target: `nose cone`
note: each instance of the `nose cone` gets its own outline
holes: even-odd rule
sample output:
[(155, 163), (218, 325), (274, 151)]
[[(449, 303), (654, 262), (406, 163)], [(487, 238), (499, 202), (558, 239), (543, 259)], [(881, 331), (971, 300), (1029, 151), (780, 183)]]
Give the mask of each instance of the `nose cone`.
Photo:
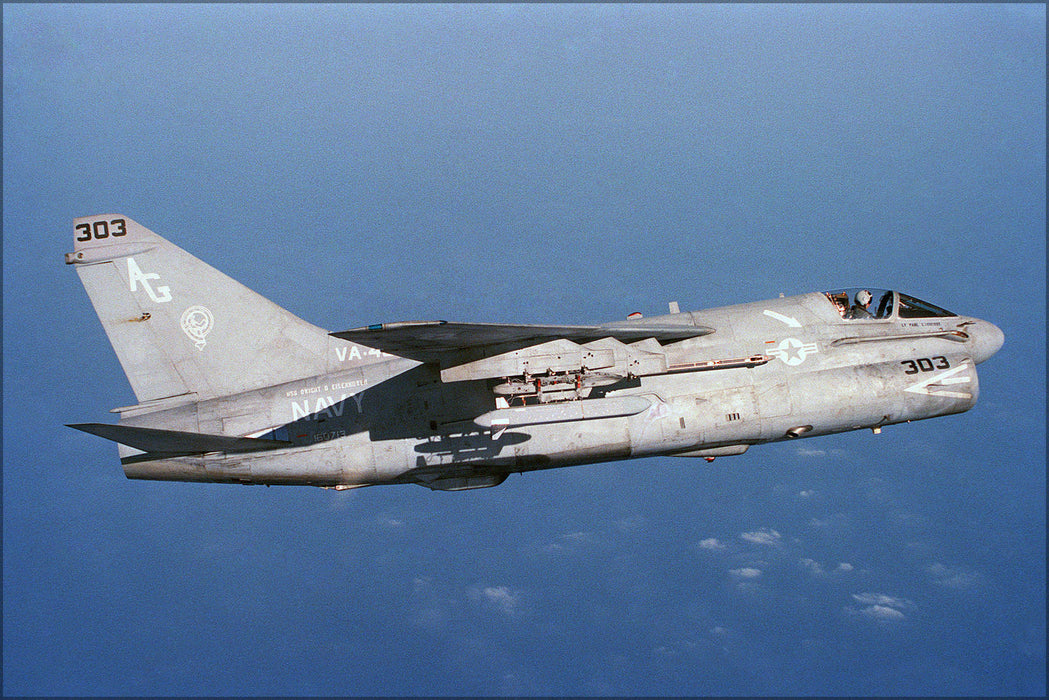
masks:
[(1004, 333), (995, 325), (985, 321), (977, 320), (975, 324), (969, 328), (972, 345), (973, 359), (978, 364), (992, 357), (1002, 346), (1004, 342)]

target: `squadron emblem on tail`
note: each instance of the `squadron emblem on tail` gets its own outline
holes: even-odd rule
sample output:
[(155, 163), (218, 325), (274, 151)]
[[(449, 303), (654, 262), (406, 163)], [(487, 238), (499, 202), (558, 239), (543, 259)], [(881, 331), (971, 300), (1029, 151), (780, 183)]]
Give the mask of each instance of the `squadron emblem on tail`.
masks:
[(202, 351), (206, 343), (206, 337), (214, 325), (214, 318), (212, 312), (204, 306), (195, 305), (186, 309), (182, 314), (180, 324), (183, 331), (196, 345), (197, 349)]

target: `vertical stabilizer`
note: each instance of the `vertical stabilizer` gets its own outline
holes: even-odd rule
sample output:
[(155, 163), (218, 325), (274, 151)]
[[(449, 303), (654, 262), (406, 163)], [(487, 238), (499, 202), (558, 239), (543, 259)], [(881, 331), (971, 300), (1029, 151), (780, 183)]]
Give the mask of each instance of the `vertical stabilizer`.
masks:
[(140, 403), (194, 393), (196, 401), (226, 395), (325, 372), (328, 332), (302, 320), (123, 215), (109, 214), (74, 219), (74, 252), (66, 255), (66, 263), (74, 265)]

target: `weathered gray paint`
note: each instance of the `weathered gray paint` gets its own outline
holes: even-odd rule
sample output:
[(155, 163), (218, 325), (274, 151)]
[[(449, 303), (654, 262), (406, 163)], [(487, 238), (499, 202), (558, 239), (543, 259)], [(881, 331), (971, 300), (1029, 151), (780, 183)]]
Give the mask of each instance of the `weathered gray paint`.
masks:
[[(975, 365), (994, 355), (1004, 339), (1000, 330), (988, 322), (965, 316), (899, 317), (899, 294), (890, 318), (847, 321), (825, 294), (818, 293), (586, 327), (502, 326), (487, 324), (390, 324), (331, 334), (293, 316), (124, 216), (108, 215), (75, 219), (75, 248), (66, 261), (76, 267), (141, 404), (117, 410), (121, 426), (264, 440), (254, 452), (250, 441), (186, 440), (192, 445), (236, 445), (237, 451), (171, 456), (150, 447), (151, 431), (139, 431), (134, 442), (147, 451), (119, 445), (128, 478), (267, 484), (304, 484), (338, 488), (412, 482), (442, 490), (498, 485), (509, 473), (660, 454), (709, 458), (743, 453), (750, 445), (899, 423), (966, 411), (979, 396)], [(510, 407), (494, 387), (511, 379), (518, 386), (546, 378), (548, 390), (535, 394), (535, 407)], [(601, 372), (594, 382), (549, 382), (548, 373)], [(115, 440), (112, 429), (80, 427)], [(155, 444), (170, 448), (170, 434)]]

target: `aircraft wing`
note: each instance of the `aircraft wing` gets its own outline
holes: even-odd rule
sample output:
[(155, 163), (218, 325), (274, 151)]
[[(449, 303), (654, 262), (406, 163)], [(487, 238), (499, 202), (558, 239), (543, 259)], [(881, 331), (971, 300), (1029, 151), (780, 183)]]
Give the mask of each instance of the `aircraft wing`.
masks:
[(663, 325), (557, 326), (510, 324), (466, 323), (439, 321), (410, 321), (397, 323), (377, 324), (330, 334), (336, 337), (395, 355), (425, 362), (457, 363), (454, 358), (476, 353), (489, 356), (557, 340), (565, 340), (581, 344), (605, 338), (613, 338), (627, 344), (651, 338), (663, 345), (713, 333), (714, 328), (691, 325)]

